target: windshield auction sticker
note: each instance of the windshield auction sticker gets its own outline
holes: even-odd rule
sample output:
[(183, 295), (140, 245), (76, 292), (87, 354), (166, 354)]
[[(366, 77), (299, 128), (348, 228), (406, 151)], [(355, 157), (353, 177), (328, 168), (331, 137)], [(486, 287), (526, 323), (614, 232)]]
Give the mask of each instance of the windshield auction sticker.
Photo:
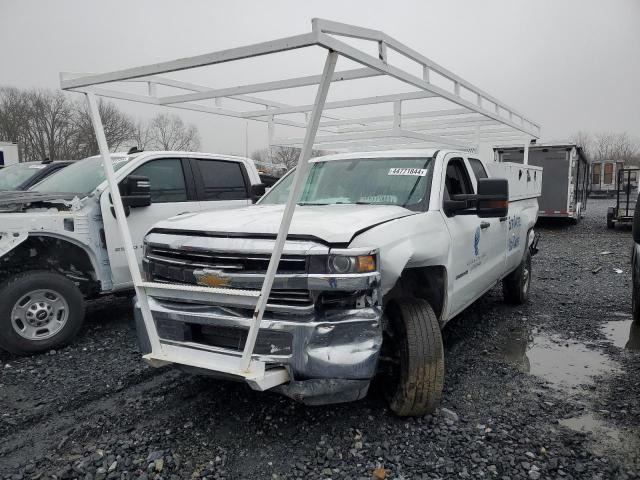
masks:
[(425, 177), (427, 173), (427, 169), (413, 168), (390, 168), (388, 175), (391, 176), (416, 176)]

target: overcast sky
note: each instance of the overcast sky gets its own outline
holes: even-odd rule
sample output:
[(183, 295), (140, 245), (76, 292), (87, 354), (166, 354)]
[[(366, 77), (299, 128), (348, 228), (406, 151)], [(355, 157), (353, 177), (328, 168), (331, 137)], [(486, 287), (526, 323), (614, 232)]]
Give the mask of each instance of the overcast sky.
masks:
[[(542, 124), (544, 139), (566, 139), (576, 130), (627, 132), (640, 138), (640, 0), (424, 1), (323, 0), (319, 1), (246, 1), (84, 0), (46, 1), (0, 0), (0, 85), (58, 88), (60, 71), (101, 72), (194, 55), (310, 31), (310, 18), (320, 17), (383, 30)], [(245, 121), (187, 112), (183, 118), (198, 125), (203, 139), (202, 150), (244, 154)], [(272, 64), (262, 63), (255, 67), (224, 70), (215, 75), (215, 87), (274, 79), (292, 63), (299, 68), (295, 74), (315, 74), (322, 70), (321, 58), (312, 55)], [(249, 126), (249, 151), (266, 145), (266, 129), (263, 123)], [(127, 112), (146, 118), (157, 112), (151, 107), (119, 103)]]

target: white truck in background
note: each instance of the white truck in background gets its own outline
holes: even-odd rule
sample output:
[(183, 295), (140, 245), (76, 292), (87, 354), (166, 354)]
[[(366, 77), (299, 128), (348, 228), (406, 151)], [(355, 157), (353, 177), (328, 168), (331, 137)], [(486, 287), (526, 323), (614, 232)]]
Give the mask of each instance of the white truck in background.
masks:
[[(420, 415), (435, 409), (442, 394), (444, 363), (441, 329), (448, 321), (501, 281), (506, 302), (518, 304), (526, 301), (531, 283), (531, 256), (537, 251), (533, 227), (537, 219), (542, 179), (541, 167), (481, 161), (470, 153), (431, 149), (341, 154), (312, 159), (293, 218), (251, 358), (265, 364), (266, 372), (280, 372), (274, 390), (311, 405), (357, 400), (366, 395), (370, 382), (377, 373), (386, 377), (390, 408), (399, 415)], [(255, 205), (228, 212), (207, 212), (184, 215), (160, 222), (145, 236), (144, 272), (149, 286), (146, 298), (163, 351), (176, 352), (173, 361), (194, 372), (229, 378), (219, 367), (220, 354), (234, 359), (242, 355), (253, 313), (253, 305), (227, 292), (261, 288), (294, 174), (290, 171)], [(153, 351), (139, 303), (136, 307), (136, 326), (143, 355)], [(150, 288), (159, 283), (186, 285), (172, 290)], [(218, 295), (215, 290), (198, 291), (198, 286), (224, 288)], [(265, 389), (262, 385), (247, 379), (252, 388)], [(148, 358), (152, 365), (167, 364)]]
[[(105, 294), (132, 293), (132, 281), (123, 250), (123, 244), (113, 212), (101, 155), (82, 160), (45, 179), (30, 191), (0, 193), (0, 348), (15, 353), (28, 353), (48, 350), (69, 341), (78, 332), (84, 317), (84, 300)], [(217, 210), (247, 206), (265, 192), (252, 159), (204, 153), (152, 151), (132, 154), (112, 154), (113, 165), (128, 216), (132, 238), (140, 259), (143, 237), (153, 224), (168, 217), (207, 210)]]

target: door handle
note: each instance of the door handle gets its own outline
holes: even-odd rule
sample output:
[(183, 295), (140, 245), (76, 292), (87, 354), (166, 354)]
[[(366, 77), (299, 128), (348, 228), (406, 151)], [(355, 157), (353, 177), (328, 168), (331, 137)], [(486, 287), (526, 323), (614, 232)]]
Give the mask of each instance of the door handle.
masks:
[(501, 222), (505, 222), (506, 221), (508, 217), (504, 216), (506, 217), (502, 217), (498, 220)]
[(485, 221), (481, 222), (480, 227), (481, 229), (485, 229), (490, 227), (492, 225), (488, 222)]

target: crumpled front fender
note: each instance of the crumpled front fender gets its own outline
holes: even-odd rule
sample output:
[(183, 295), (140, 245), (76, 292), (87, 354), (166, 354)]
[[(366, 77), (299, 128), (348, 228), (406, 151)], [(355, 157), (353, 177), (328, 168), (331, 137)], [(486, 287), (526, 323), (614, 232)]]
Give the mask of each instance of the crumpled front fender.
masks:
[(29, 236), (28, 232), (25, 231), (21, 232), (12, 232), (0, 235), (0, 257), (5, 255), (14, 249), (25, 241)]
[(380, 250), (381, 291), (383, 296), (392, 289), (406, 268), (446, 265), (449, 252), (450, 242), (448, 231), (439, 212), (426, 212), (401, 218), (379, 225), (364, 232), (354, 239), (349, 247), (374, 246)]

